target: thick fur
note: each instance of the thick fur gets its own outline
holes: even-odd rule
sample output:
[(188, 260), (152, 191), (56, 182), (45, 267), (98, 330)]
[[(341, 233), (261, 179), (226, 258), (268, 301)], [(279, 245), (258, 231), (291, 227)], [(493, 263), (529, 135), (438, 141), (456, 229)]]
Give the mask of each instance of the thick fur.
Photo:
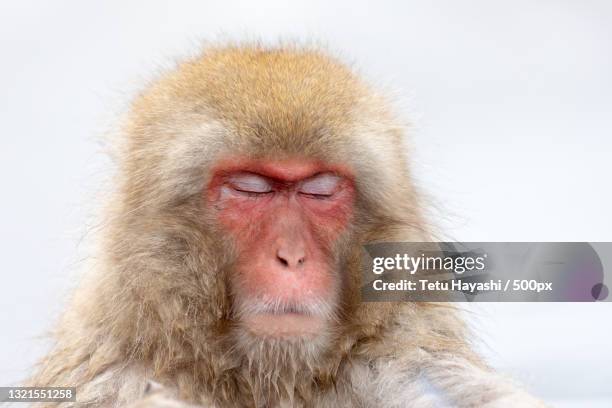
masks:
[[(417, 195), (409, 176), (402, 129), (383, 99), (342, 63), (314, 48), (245, 46), (209, 47), (200, 57), (186, 62), (151, 85), (135, 101), (123, 130), (117, 191), (111, 198), (105, 224), (100, 266), (87, 275), (55, 333), (55, 345), (30, 383), (41, 386), (77, 386), (78, 406), (181, 406), (187, 404), (221, 407), (319, 406), (323, 407), (538, 406), (537, 402), (490, 371), (469, 348), (463, 323), (450, 306), (437, 304), (359, 303), (359, 257), (363, 242), (428, 240)], [(343, 276), (342, 299), (336, 327), (316, 341), (260, 340), (235, 331), (231, 296), (226, 286), (233, 259), (231, 244), (220, 231), (202, 198), (214, 162), (229, 155), (257, 157), (305, 157), (345, 164), (356, 173), (357, 206), (352, 227), (337, 248), (339, 268)], [(164, 393), (143, 394), (149, 379), (164, 385)]]

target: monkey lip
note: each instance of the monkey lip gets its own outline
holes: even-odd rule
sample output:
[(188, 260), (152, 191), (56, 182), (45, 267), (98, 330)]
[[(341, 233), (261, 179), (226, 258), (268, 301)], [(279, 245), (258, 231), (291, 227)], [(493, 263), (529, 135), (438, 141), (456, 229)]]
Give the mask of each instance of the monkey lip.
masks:
[(242, 319), (242, 323), (254, 334), (259, 336), (281, 338), (302, 337), (300, 336), (313, 337), (320, 333), (324, 328), (324, 321), (321, 317), (300, 313), (289, 312), (285, 313), (264, 313), (247, 316)]

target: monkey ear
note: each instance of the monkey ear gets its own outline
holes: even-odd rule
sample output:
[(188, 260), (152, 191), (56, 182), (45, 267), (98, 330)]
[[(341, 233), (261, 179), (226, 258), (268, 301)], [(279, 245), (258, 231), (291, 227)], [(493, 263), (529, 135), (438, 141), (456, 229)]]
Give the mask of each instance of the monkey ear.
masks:
[(144, 388), (143, 396), (147, 396), (155, 393), (160, 392), (164, 389), (163, 385), (151, 380), (148, 380)]

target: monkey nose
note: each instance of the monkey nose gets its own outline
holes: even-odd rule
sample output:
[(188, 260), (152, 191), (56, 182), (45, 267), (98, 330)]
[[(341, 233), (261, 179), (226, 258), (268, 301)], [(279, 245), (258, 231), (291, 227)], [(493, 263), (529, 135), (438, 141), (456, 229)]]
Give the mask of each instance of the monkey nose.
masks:
[(303, 249), (299, 246), (290, 246), (286, 245), (278, 249), (276, 255), (277, 260), (283, 267), (288, 268), (299, 268), (304, 264), (305, 260), (305, 254)]

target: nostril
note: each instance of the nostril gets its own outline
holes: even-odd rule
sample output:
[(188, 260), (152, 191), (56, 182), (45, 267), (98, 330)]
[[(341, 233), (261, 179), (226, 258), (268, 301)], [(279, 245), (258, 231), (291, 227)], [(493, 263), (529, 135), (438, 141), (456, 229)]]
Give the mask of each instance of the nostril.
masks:
[(278, 255), (277, 254), (277, 258), (280, 263), (285, 267), (288, 267), (289, 265), (288, 261), (282, 257)]
[(277, 250), (276, 258), (279, 263), (285, 268), (302, 268), (305, 262), (305, 257), (302, 251), (289, 251), (285, 249)]

